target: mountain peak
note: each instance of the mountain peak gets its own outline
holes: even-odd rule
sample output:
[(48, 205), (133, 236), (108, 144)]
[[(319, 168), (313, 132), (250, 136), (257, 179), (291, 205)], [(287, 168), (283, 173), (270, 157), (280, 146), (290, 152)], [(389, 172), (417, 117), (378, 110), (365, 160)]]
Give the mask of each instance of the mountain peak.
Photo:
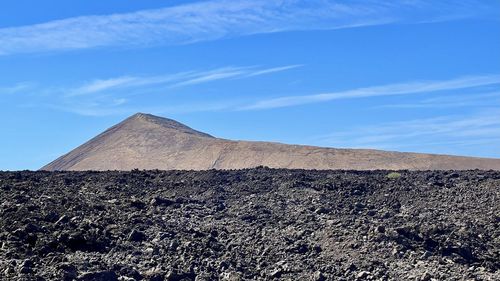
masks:
[(156, 116), (151, 114), (143, 113), (139, 112), (131, 116), (121, 123), (129, 123), (137, 121), (141, 122), (145, 122), (161, 126), (161, 127), (171, 129), (181, 133), (185, 133), (199, 136), (213, 138), (213, 136), (193, 129), (183, 124), (172, 119)]
[(151, 117), (157, 117), (155, 116), (154, 115), (140, 112), (137, 113), (133, 114), (135, 115), (130, 116), (130, 118), (147, 118), (148, 116)]
[(500, 159), (485, 159), (426, 154), (404, 153), (370, 150), (342, 149), (314, 147), (264, 142), (234, 141), (216, 138), (193, 129), (174, 120), (143, 113), (136, 113), (120, 123), (112, 127), (70, 152), (64, 155), (42, 168), (44, 170), (122, 170), (143, 169), (181, 170), (238, 169), (265, 166), (276, 168), (315, 169), (355, 169), (360, 170), (383, 169), (406, 169), (419, 170), (442, 169), (493, 169), (500, 170)]

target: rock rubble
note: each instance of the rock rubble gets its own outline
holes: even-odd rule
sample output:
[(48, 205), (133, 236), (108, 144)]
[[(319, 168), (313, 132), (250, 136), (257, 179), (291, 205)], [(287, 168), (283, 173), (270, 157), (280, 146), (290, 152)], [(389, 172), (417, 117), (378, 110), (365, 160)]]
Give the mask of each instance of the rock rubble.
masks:
[(486, 171), (434, 171), (422, 172), (400, 171), (401, 177), (387, 178), (388, 171), (313, 171), (258, 168), (249, 170), (217, 171), (50, 172), (0, 172), (0, 280), (276, 280), (500, 280), (500, 203), (500, 172)]

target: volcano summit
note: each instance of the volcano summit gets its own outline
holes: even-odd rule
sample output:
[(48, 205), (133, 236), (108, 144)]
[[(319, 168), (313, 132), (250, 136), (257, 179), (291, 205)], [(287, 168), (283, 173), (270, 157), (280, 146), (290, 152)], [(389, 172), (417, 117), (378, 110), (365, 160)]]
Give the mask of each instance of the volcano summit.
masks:
[(491, 159), (416, 153), (408, 153), (363, 149), (339, 149), (265, 142), (237, 141), (222, 139), (200, 132), (173, 120), (142, 113), (138, 113), (117, 124), (79, 147), (42, 168), (42, 170), (128, 170), (137, 169), (184, 170), (237, 169), (265, 166), (276, 168), (303, 169), (348, 169), (365, 170), (386, 169), (390, 170), (407, 169), (413, 170), (484, 169), (500, 170), (500, 159)]

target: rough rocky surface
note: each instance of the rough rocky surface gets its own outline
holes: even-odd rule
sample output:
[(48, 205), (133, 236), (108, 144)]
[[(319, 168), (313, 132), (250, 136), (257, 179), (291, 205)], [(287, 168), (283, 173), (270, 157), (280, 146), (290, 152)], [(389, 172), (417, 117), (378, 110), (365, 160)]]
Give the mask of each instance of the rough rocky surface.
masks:
[(363, 149), (342, 149), (295, 145), (266, 142), (236, 141), (218, 138), (195, 130), (173, 120), (146, 114), (136, 114), (114, 126), (77, 148), (42, 168), (50, 171), (59, 170), (98, 170), (102, 171), (111, 170), (153, 169), (170, 170), (240, 169), (261, 166), (276, 168), (305, 169), (338, 169), (371, 170), (377, 169), (444, 170), (450, 169), (463, 170), (469, 169), (500, 170), (500, 159), (491, 159), (430, 154), (408, 153)]
[(0, 172), (0, 280), (328, 280), (500, 280), (500, 173), (491, 171), (438, 171), (420, 172), (400, 171), (400, 175), (387, 172), (275, 170), (264, 168), (246, 170), (220, 171), (46, 172)]

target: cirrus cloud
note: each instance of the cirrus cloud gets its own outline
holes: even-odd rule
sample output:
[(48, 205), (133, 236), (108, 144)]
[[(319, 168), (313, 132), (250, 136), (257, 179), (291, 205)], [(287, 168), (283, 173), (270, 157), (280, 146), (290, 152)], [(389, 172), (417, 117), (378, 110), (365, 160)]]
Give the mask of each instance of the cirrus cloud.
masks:
[(486, 3), (478, 0), (462, 1), (435, 0), (387, 1), (356, 0), (352, 1), (314, 0), (256, 0), (252, 1), (238, 0), (213, 0), (157, 9), (118, 14), (81, 16), (31, 25), (0, 28), (0, 55), (109, 47), (136, 46), (175, 45), (257, 34), (291, 31), (312, 30), (327, 30), (396, 23), (420, 23), (453, 20), (481, 16), (493, 13), (497, 16), (498, 4)]

